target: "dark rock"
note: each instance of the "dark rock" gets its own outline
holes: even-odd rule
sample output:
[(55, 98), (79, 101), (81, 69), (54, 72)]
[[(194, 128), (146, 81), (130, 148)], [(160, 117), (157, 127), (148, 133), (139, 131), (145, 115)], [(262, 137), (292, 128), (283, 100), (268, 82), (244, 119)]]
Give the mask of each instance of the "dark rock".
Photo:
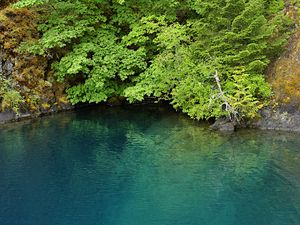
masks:
[(74, 109), (74, 106), (73, 106), (69, 104), (67, 104), (60, 102), (59, 105), (62, 111), (66, 111)]
[(0, 57), (0, 75), (4, 74), (3, 73), (3, 64), (1, 56)]
[(123, 105), (124, 101), (125, 103), (125, 98), (123, 97), (112, 97), (108, 99), (107, 104), (111, 106), (118, 106)]
[(5, 25), (4, 24), (0, 22), (0, 31), (4, 31), (5, 29)]
[(6, 60), (6, 61), (3, 66), (4, 73), (5, 72), (8, 74), (6, 75), (11, 75), (13, 71), (14, 66), (12, 62), (10, 60)]
[(291, 112), (283, 111), (283, 109), (282, 108), (278, 108), (275, 112), (271, 109), (264, 109), (261, 113), (261, 118), (257, 120), (253, 121), (250, 122), (250, 127), (255, 128), (266, 130), (278, 130), (287, 131), (300, 132), (300, 111), (295, 111)]
[(0, 124), (3, 124), (8, 122), (16, 120), (15, 119), (15, 114), (16, 113), (7, 111), (5, 112), (0, 112)]
[(3, 70), (4, 60), (3, 53), (0, 48), (0, 75), (3, 75)]
[(216, 120), (215, 123), (210, 126), (211, 131), (212, 130), (216, 130), (224, 132), (231, 132), (235, 131), (236, 123), (226, 118), (220, 118)]
[(58, 105), (53, 105), (50, 110), (50, 112), (58, 112), (59, 110), (57, 106)]
[(41, 107), (40, 112), (41, 114), (45, 114), (49, 113), (49, 110), (42, 108)]
[(13, 63), (8, 59), (6, 61), (3, 56), (0, 53), (0, 73), (3, 77), (7, 78), (8, 77), (13, 73), (14, 67)]

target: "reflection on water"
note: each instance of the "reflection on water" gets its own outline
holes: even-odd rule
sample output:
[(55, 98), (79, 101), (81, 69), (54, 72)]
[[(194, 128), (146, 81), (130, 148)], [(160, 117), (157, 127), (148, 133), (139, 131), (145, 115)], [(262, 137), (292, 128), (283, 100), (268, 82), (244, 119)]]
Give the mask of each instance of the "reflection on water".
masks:
[(0, 225), (147, 225), (300, 225), (300, 134), (265, 132), (253, 130), (246, 130), (231, 134), (221, 134), (208, 131), (206, 125), (194, 122), (164, 107), (154, 107), (137, 106), (133, 107), (85, 109), (75, 113), (71, 112), (37, 120), (32, 123), (27, 122), (4, 126), (0, 133)]

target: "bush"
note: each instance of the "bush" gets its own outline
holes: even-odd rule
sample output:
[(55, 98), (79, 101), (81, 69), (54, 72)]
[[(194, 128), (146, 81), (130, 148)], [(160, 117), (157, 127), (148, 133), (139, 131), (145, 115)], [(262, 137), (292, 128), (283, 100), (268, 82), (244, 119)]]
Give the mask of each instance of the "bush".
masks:
[(23, 98), (18, 91), (13, 88), (12, 80), (9, 79), (9, 80), (2, 78), (2, 76), (0, 73), (0, 98), (1, 110), (3, 111), (8, 110), (12, 110), (16, 113), (18, 114), (20, 109), (20, 105), (25, 102)]

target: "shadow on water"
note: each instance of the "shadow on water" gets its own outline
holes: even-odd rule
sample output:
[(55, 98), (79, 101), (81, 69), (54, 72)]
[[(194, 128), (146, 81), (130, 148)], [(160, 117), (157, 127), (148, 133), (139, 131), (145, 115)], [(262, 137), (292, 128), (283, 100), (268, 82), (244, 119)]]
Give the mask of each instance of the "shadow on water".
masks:
[(113, 225), (241, 225), (300, 225), (300, 143), (299, 134), (244, 130), (231, 134), (222, 134), (209, 131), (206, 124), (194, 122), (166, 107), (148, 106), (130, 106), (110, 108), (104, 107), (83, 109), (76, 112), (70, 112), (18, 124), (8, 125), (0, 133), (0, 225), (54, 225), (90, 225), (94, 224)]

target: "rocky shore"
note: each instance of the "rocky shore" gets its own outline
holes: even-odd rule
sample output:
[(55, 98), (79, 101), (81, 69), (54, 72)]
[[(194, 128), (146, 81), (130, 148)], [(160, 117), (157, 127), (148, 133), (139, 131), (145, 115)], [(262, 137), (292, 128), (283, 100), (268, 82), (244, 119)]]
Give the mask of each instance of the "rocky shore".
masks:
[(27, 112), (16, 114), (15, 112), (11, 111), (0, 112), (0, 125), (3, 124), (20, 121), (23, 120), (27, 119), (31, 119), (43, 116), (61, 112), (72, 110), (76, 109), (75, 108), (74, 106), (68, 104), (59, 108), (53, 108), (50, 110), (38, 113), (33, 113)]
[(214, 122), (210, 127), (210, 129), (219, 131), (224, 132), (232, 132), (240, 128), (250, 128), (264, 130), (288, 131), (291, 132), (300, 132), (300, 111), (296, 110), (292, 111), (287, 111), (283, 108), (279, 108), (275, 109), (266, 108), (260, 112), (260, 116), (256, 119), (245, 121), (239, 123), (231, 121), (227, 119), (219, 119)]

